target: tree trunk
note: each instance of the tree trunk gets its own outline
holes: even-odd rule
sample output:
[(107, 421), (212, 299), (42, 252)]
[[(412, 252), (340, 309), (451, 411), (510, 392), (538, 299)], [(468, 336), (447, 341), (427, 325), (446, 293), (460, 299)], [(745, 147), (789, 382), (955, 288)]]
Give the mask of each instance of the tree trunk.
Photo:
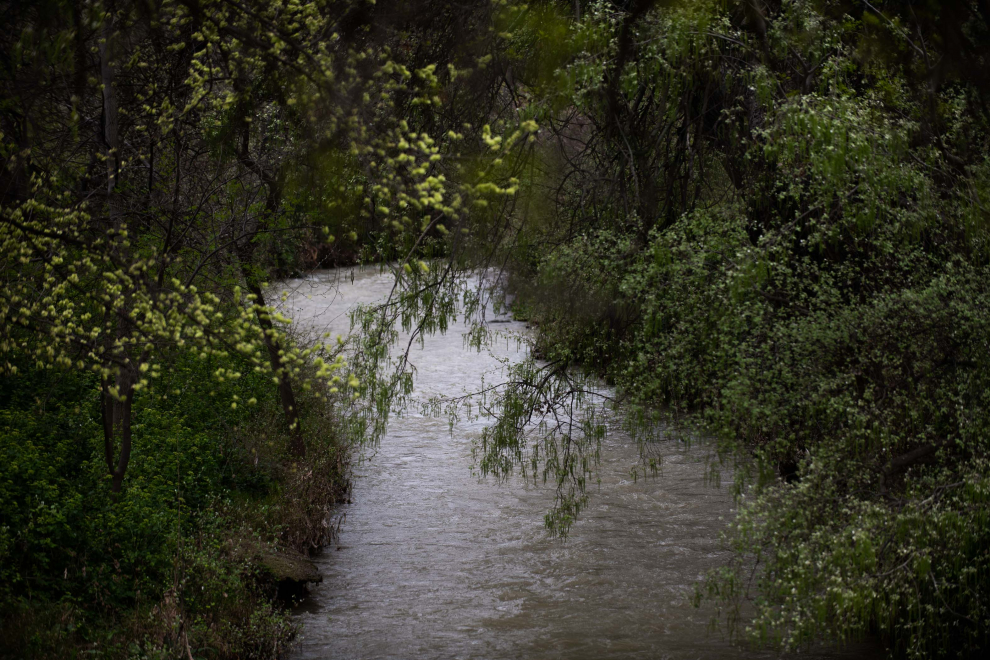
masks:
[[(264, 340), (273, 372), (278, 380), (278, 386), (281, 404), (291, 432), (289, 448), (293, 456), (303, 458), (306, 454), (306, 448), (299, 420), (296, 402), (290, 376), (282, 361), (281, 348), (276, 338), (274, 327), (268, 314), (258, 310), (257, 316), (264, 335)], [(242, 261), (242, 267), (249, 292), (255, 296), (257, 305), (264, 307), (265, 301), (262, 290), (252, 274), (248, 272), (246, 263)]]
[[(104, 450), (107, 469), (112, 478), (112, 493), (120, 492), (129, 461), (132, 443), (132, 430), (131, 417), (135, 378), (130, 372), (124, 370), (115, 378), (119, 396), (115, 397), (111, 393), (111, 378), (103, 378), (101, 385), (101, 407), (104, 435)], [(118, 437), (120, 441), (119, 455), (115, 445)]]
[(107, 193), (111, 223), (116, 227), (119, 222), (119, 215), (116, 211), (115, 191), (119, 173), (119, 116), (116, 98), (113, 88), (113, 70), (111, 60), (112, 55), (111, 48), (114, 30), (113, 26), (115, 7), (113, 2), (108, 2), (106, 9), (106, 14), (103, 21), (101, 38), (99, 47), (103, 105), (103, 134), (106, 157), (107, 177)]
[[(106, 6), (99, 45), (101, 83), (103, 102), (103, 135), (107, 174), (106, 194), (110, 228), (118, 233), (123, 227), (120, 201), (116, 191), (120, 169), (119, 113), (113, 84), (112, 45), (114, 37), (115, 3), (111, 0)], [(112, 479), (112, 493), (120, 492), (129, 461), (132, 441), (131, 418), (135, 378), (134, 374), (126, 367), (114, 378), (118, 396), (111, 394), (111, 378), (102, 379), (101, 396), (101, 410), (103, 419), (105, 460)], [(122, 331), (119, 319), (116, 325), (118, 337)], [(119, 454), (115, 445), (118, 437), (120, 441)], [(109, 309), (108, 314), (115, 313)]]
[[(258, 310), (256, 314), (264, 335), (264, 340), (273, 372), (278, 380), (279, 397), (291, 432), (289, 449), (293, 456), (300, 458), (306, 455), (306, 448), (298, 415), (298, 411), (290, 376), (282, 361), (281, 350), (269, 315)], [(245, 118), (248, 110), (243, 104), (239, 109), (239, 129), (241, 141), (237, 154), (242, 165), (259, 178), (266, 188), (265, 215), (272, 218), (280, 206), (282, 180), (279, 175), (273, 176), (264, 170), (262, 166), (251, 159), (249, 151), (250, 137), (250, 127)], [(265, 300), (260, 284), (251, 269), (254, 253), (253, 234), (244, 238), (244, 243), (237, 249), (242, 273), (249, 292), (256, 297), (256, 304), (265, 307)], [(251, 233), (256, 235), (258, 227)]]

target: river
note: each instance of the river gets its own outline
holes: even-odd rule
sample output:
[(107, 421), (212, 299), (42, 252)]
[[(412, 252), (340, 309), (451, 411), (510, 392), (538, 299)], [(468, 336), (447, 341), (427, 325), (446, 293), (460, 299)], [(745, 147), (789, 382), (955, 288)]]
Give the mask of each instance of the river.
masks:
[[(775, 658), (776, 654), (739, 648), (708, 628), (711, 612), (692, 606), (693, 587), (706, 571), (728, 558), (717, 537), (731, 515), (732, 501), (727, 491), (704, 485), (706, 447), (663, 440), (663, 472), (656, 478), (633, 480), (629, 471), (639, 461), (636, 443), (622, 434), (609, 435), (602, 452), (601, 485), (565, 541), (549, 539), (542, 518), (553, 499), (549, 489), (514, 478), (501, 485), (472, 475), (471, 446), (483, 427), (480, 422), (459, 422), (452, 435), (447, 421), (410, 412), (392, 422), (377, 451), (364, 457), (354, 469), (353, 496), (337, 543), (315, 559), (325, 579), (295, 613), (301, 632), (294, 658), (363, 660), (375, 658), (416, 659), (656, 659)], [(280, 285), (291, 292), (283, 307), (301, 328), (347, 334), (349, 308), (385, 298), (392, 281), (372, 267), (345, 271), (324, 271)], [(446, 334), (428, 337), (423, 348), (413, 348), (417, 396), (456, 395), (478, 388), (484, 373), (492, 382), (500, 365), (496, 357), (523, 358), (516, 341), (503, 342), (490, 354), (464, 348), (464, 324), (453, 324)], [(878, 648), (858, 646), (839, 650), (811, 650), (800, 658), (874, 658)], [(509, 320), (497, 326), (508, 332), (526, 332), (525, 324)]]

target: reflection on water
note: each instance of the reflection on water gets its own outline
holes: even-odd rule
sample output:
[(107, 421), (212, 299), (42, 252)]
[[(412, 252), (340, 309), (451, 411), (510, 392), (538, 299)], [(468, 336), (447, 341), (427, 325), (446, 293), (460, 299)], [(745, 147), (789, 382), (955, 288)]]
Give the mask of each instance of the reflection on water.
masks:
[[(727, 557), (716, 540), (732, 505), (727, 492), (703, 485), (705, 449), (667, 442), (662, 477), (634, 482), (629, 475), (638, 455), (634, 442), (620, 435), (610, 436), (602, 453), (601, 486), (564, 543), (547, 538), (542, 518), (552, 500), (552, 492), (517, 479), (502, 485), (472, 477), (471, 444), (482, 428), (480, 423), (460, 423), (451, 435), (447, 420), (420, 416), (413, 410), (394, 422), (375, 455), (355, 468), (353, 498), (337, 545), (316, 559), (325, 580), (296, 612), (302, 631), (295, 658), (525, 659), (672, 658), (770, 658), (776, 655), (738, 649), (707, 628), (710, 612), (693, 608), (691, 600), (697, 579)], [(294, 292), (285, 303), (286, 310), (303, 328), (346, 334), (350, 326), (346, 311), (354, 305), (384, 299), (393, 284), (375, 268), (328, 272), (283, 284)], [(477, 388), (483, 375), (501, 366), (493, 356), (464, 348), (463, 325), (454, 324), (445, 336), (428, 337), (424, 348), (413, 348), (418, 395), (457, 394)], [(873, 657), (875, 649), (803, 653), (808, 658)], [(516, 342), (503, 342), (494, 354), (521, 359)], [(500, 330), (523, 332), (523, 323), (500, 324)]]

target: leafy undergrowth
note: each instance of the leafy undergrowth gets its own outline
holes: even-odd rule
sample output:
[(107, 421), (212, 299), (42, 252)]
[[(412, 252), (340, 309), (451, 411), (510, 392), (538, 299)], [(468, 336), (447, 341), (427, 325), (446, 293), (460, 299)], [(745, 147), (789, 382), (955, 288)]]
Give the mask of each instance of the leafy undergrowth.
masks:
[(308, 447), (305, 459), (289, 458), (289, 433), (270, 378), (245, 367), (241, 378), (219, 382), (213, 375), (221, 365), (180, 353), (164, 371), (167, 376), (139, 396), (134, 428), (134, 449), (123, 492), (113, 496), (105, 463), (98, 380), (78, 373), (20, 368), (20, 375), (0, 378), (0, 654), (20, 658), (77, 657), (116, 658), (277, 658), (289, 647), (295, 631), (276, 599), (276, 581), (260, 561), (259, 553), (280, 550), (311, 553), (326, 543), (334, 532), (331, 507), (347, 495), (348, 448), (353, 428), (314, 390), (300, 395), (301, 426)]

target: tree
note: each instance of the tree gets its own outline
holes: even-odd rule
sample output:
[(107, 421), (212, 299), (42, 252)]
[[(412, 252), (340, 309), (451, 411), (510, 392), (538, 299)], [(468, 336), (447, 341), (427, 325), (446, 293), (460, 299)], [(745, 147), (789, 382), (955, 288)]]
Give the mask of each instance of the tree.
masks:
[[(500, 244), (518, 309), (536, 322), (535, 352), (543, 361), (521, 365), (491, 405), (500, 416), (483, 443), (480, 463), (497, 476), (522, 467), (557, 483), (563, 494), (547, 523), (565, 531), (583, 502), (602, 429), (555, 424), (553, 418), (591, 389), (575, 370), (606, 377), (632, 409), (631, 424), (653, 438), (661, 420), (672, 433), (711, 434), (720, 457), (735, 461), (740, 514), (729, 532), (738, 559), (706, 583), (707, 594), (727, 609), (729, 623), (740, 622), (740, 602), (755, 600), (754, 637), (793, 647), (823, 636), (839, 639), (878, 630), (895, 653), (927, 657), (974, 653), (987, 646), (986, 459), (986, 283), (987, 91), (984, 69), (976, 65), (990, 44), (986, 12), (980, 3), (806, 3), (595, 3), (567, 34), (573, 46), (550, 84), (526, 72), (525, 59), (549, 21), (515, 30), (504, 53), (514, 64), (516, 90), (545, 128), (529, 176), (522, 177), (513, 235)], [(548, 434), (527, 434), (527, 422), (549, 413)], [(519, 5), (505, 9), (519, 17), (535, 10)], [(643, 445), (648, 468), (656, 447)]]

